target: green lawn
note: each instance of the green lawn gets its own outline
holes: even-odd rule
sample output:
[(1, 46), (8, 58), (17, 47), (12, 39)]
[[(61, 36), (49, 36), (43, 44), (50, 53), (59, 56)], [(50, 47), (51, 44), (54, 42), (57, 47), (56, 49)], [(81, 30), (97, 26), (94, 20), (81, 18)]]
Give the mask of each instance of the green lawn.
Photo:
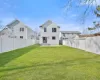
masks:
[(95, 54), (91, 53), (76, 49), (64, 46), (54, 47), (41, 47), (37, 45), (33, 46), (32, 46), (25, 48), (16, 50), (9, 52), (5, 52), (7, 53), (0, 54), (0, 80), (100, 80), (100, 56)]

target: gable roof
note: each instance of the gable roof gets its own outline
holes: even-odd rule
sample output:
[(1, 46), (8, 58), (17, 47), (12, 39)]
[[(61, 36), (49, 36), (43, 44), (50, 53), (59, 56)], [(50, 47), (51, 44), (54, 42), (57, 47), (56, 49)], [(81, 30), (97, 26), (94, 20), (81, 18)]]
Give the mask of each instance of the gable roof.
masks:
[[(47, 21), (43, 24), (39, 27), (46, 27), (52, 24), (53, 22), (50, 20)], [(57, 27), (61, 28), (58, 26), (57, 26)]]
[(15, 26), (20, 23), (21, 23), (27, 28), (32, 31), (34, 31), (29, 27), (27, 26), (17, 19), (14, 20), (10, 23), (5, 26), (5, 28), (2, 28), (4, 29), (0, 31), (2, 31), (6, 29), (9, 28), (9, 29)]
[(16, 20), (13, 21), (7, 25), (5, 26), (9, 28), (10, 28), (20, 23), (20, 21), (16, 19)]
[(61, 33), (66, 33), (67, 34), (72, 33), (77, 34), (81, 34), (81, 32), (77, 31), (61, 31)]

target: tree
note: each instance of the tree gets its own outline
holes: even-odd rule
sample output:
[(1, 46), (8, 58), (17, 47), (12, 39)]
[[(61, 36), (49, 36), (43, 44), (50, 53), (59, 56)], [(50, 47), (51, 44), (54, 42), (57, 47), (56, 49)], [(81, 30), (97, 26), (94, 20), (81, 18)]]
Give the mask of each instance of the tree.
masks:
[[(100, 6), (99, 4), (96, 8), (96, 10), (94, 12), (97, 17), (100, 18)], [(94, 21), (93, 24), (94, 24), (94, 28), (99, 30), (97, 31), (99, 31), (100, 25), (100, 21)]]
[[(82, 7), (80, 6), (87, 5), (84, 7), (84, 11), (82, 12), (82, 16), (81, 17), (84, 22), (84, 18), (85, 20), (86, 18), (89, 14), (90, 13), (94, 14), (94, 13), (98, 16), (96, 17), (100, 17), (100, 12), (99, 14), (100, 8), (100, 4), (98, 4), (99, 2), (99, 0), (67, 0), (65, 7), (64, 7), (66, 12), (69, 12), (67, 11), (73, 8), (77, 8), (75, 9)], [(96, 6), (93, 6), (94, 5)]]
[(96, 8), (96, 10), (94, 12), (97, 17), (100, 17), (100, 6), (99, 4)]
[[(79, 8), (84, 5), (85, 5), (84, 8), (84, 10), (81, 15), (83, 16), (79, 17), (81, 18), (82, 23), (84, 23), (87, 17), (87, 15), (88, 17), (90, 13), (94, 14), (97, 18), (100, 18), (100, 0), (67, 0), (67, 5), (65, 7), (67, 13), (69, 11), (67, 10), (73, 9), (71, 8), (75, 7), (75, 9)], [(93, 27), (88, 27), (87, 29), (90, 33), (92, 30), (92, 32), (96, 30), (100, 31), (99, 30), (100, 26), (100, 20), (99, 22), (97, 21), (93, 22), (93, 25), (94, 23)], [(75, 1), (76, 1), (76, 2), (75, 3)], [(98, 3), (99, 3), (99, 4), (98, 5)], [(80, 20), (81, 19), (79, 19), (79, 20)]]

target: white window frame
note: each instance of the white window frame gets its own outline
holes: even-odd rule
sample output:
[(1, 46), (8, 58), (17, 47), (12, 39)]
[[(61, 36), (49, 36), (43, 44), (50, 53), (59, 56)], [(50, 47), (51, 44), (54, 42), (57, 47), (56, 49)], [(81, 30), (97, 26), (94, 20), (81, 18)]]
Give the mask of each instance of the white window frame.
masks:
[(24, 32), (24, 28), (20, 28), (20, 32)]
[(20, 35), (20, 39), (23, 39), (25, 37), (21, 36)]

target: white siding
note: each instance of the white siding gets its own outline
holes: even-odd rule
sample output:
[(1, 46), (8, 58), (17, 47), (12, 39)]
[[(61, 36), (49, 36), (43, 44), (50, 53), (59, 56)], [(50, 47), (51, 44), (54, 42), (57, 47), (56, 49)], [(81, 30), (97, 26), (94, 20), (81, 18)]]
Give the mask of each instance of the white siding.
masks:
[(36, 44), (34, 38), (33, 40), (31, 39), (22, 39), (14, 38), (10, 38), (6, 36), (2, 36), (2, 39), (0, 36), (0, 53), (3, 52), (5, 52), (17, 49), (25, 47)]
[[(47, 30), (47, 32), (44, 32), (44, 27), (41, 27), (40, 30), (40, 44), (44, 44), (43, 43), (42, 37), (47, 37), (47, 44), (52, 45), (59, 45), (59, 40), (60, 28), (58, 28), (58, 26), (54, 23), (50, 24), (52, 25), (46, 26)], [(52, 28), (56, 28), (56, 32), (52, 32)], [(54, 36), (56, 37), (56, 40), (52, 40), (53, 35)]]
[[(27, 39), (27, 29), (24, 24), (20, 23), (16, 25), (13, 27), (14, 32), (13, 30), (13, 35), (16, 36), (18, 37), (16, 38), (20, 38), (20, 36), (23, 36), (23, 39)], [(21, 33), (20, 28), (24, 28), (24, 32), (23, 30)]]

